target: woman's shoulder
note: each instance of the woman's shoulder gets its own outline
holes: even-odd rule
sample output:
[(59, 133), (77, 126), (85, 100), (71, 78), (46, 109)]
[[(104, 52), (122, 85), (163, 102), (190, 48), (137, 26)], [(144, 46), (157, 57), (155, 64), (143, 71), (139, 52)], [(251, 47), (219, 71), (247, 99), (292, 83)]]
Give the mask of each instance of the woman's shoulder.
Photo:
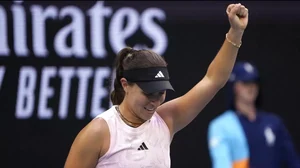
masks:
[(78, 136), (80, 136), (91, 140), (92, 141), (97, 141), (101, 140), (106, 133), (108, 133), (108, 127), (106, 122), (103, 118), (99, 117), (97, 117), (90, 121), (80, 132)]
[(110, 108), (103, 112), (102, 112), (95, 117), (95, 119), (100, 118), (105, 119), (103, 120), (108, 120), (109, 118), (113, 118), (114, 117), (116, 113), (116, 109), (115, 105), (111, 107)]
[(95, 142), (103, 140), (103, 137), (107, 137), (105, 136), (109, 135), (109, 128), (107, 122), (108, 119), (109, 121), (109, 118), (112, 118), (114, 113), (113, 108), (114, 107), (112, 107), (98, 115), (94, 118), (79, 132), (78, 136), (79, 138), (82, 137), (86, 138), (89, 142), (95, 141)]

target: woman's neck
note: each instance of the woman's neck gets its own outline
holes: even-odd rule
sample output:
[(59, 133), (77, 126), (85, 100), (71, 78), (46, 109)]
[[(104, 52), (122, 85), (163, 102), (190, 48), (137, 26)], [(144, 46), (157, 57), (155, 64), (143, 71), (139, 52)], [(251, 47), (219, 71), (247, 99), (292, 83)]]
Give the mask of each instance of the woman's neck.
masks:
[(127, 106), (120, 104), (122, 105), (116, 106), (116, 110), (117, 110), (119, 114), (121, 119), (128, 125), (132, 127), (138, 127), (144, 123), (145, 121), (136, 115), (134, 111), (127, 108), (125, 107)]

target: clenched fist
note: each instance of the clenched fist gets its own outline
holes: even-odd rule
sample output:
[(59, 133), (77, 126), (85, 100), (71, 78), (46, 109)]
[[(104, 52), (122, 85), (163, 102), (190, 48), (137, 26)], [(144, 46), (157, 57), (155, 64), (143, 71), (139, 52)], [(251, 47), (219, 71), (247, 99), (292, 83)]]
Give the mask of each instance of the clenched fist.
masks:
[(237, 4), (231, 4), (227, 6), (226, 12), (228, 16), (229, 21), (231, 25), (231, 28), (236, 31), (242, 31), (246, 29), (248, 22), (248, 9), (243, 5), (239, 3)]

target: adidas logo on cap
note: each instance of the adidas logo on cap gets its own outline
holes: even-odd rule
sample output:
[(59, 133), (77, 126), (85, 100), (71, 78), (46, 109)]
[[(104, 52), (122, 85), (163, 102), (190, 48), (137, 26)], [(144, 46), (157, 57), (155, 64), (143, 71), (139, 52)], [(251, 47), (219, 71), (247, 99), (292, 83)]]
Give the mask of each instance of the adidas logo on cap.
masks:
[(160, 71), (159, 71), (155, 77), (156, 78), (164, 78), (165, 77), (163, 73)]

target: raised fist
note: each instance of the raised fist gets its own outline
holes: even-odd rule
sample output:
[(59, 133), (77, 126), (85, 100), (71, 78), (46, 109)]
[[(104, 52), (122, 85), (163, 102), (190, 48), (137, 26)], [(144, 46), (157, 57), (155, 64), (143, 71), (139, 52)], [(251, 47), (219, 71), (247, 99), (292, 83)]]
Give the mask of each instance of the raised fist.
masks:
[(228, 16), (229, 21), (231, 25), (231, 28), (238, 31), (244, 31), (242, 30), (246, 29), (248, 22), (248, 9), (243, 5), (239, 3), (237, 4), (231, 4), (227, 6), (226, 12)]

